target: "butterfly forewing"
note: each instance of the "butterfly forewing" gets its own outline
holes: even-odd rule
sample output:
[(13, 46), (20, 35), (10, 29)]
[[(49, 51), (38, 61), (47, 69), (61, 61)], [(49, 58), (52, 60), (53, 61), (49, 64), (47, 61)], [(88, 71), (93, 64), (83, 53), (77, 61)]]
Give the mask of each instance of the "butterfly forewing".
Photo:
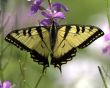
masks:
[(13, 31), (9, 34), (6, 36), (6, 40), (11, 43), (22, 49), (29, 51), (31, 53), (31, 57), (35, 60), (33, 61), (36, 61), (42, 64), (43, 65), (48, 65), (48, 61), (47, 59), (49, 54), (51, 50), (50, 47), (50, 43), (49, 34), (46, 28), (44, 27), (43, 26), (41, 30), (41, 27), (37, 26), (39, 27), (34, 27), (26, 28), (18, 30)]

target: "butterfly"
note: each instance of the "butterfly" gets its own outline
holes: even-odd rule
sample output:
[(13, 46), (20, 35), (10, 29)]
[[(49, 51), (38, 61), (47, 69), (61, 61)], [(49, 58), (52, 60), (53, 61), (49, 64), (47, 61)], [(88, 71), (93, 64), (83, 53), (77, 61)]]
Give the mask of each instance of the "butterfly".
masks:
[[(57, 26), (51, 25), (53, 26), (36, 26), (24, 28), (16, 30), (13, 31), (8, 34), (5, 38), (5, 40), (14, 45), (22, 50), (27, 50), (25, 51), (30, 52), (31, 56), (35, 62), (39, 62), (37, 63), (43, 65), (44, 69), (50, 66), (50, 65), (54, 65), (54, 67), (58, 67), (61, 71), (61, 66), (62, 64), (66, 64), (68, 60), (69, 61), (73, 59), (72, 58), (76, 56), (77, 48), (82, 49), (88, 46), (89, 45), (98, 38), (105, 34), (104, 33), (100, 28), (99, 28), (95, 26), (87, 25), (63, 25)], [(49, 55), (51, 58), (50, 62), (49, 60)]]

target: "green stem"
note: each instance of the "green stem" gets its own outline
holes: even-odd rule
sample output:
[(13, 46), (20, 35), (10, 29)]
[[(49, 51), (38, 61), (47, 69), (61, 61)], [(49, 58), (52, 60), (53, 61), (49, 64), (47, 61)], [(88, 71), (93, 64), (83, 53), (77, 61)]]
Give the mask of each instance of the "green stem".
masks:
[(22, 80), (23, 84), (23, 87), (21, 88), (24, 88), (26, 80), (25, 79), (24, 67), (22, 67), (21, 60), (19, 60), (20, 69), (23, 81)]
[(99, 65), (98, 68), (98, 69), (103, 82), (104, 83), (104, 87), (107, 88), (108, 88), (105, 80), (104, 76), (100, 67)]
[(106, 0), (106, 9), (108, 21), (108, 22), (110, 26), (110, 21), (109, 10), (109, 0)]
[(51, 12), (52, 10), (51, 0), (48, 0), (49, 5)]
[(35, 86), (35, 88), (38, 88), (38, 86), (42, 78), (45, 74), (46, 72), (46, 68), (44, 66), (42, 73), (37, 82)]
[(38, 86), (43, 76), (43, 73), (39, 78), (36, 85), (35, 84), (35, 88), (38, 88)]
[(50, 6), (51, 3), (51, 0), (48, 0)]

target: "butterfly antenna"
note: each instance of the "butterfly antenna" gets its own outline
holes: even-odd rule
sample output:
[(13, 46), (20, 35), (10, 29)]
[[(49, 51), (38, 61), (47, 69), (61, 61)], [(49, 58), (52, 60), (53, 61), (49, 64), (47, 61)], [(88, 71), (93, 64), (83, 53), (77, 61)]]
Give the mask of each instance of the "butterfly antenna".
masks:
[(38, 86), (43, 76), (45, 75), (46, 71), (46, 66), (44, 66), (43, 69), (42, 73), (37, 82), (35, 86), (35, 88), (38, 88)]
[(42, 74), (45, 74), (47, 70), (47, 66), (45, 64), (43, 67)]

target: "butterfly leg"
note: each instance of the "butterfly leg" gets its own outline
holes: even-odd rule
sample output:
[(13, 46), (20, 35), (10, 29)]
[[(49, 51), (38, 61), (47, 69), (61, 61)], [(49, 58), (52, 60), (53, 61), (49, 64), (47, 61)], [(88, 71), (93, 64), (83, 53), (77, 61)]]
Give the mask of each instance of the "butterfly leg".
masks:
[(43, 67), (42, 74), (45, 74), (47, 70), (47, 66), (45, 64)]
[(59, 68), (61, 75), (62, 73), (61, 65), (57, 68)]

